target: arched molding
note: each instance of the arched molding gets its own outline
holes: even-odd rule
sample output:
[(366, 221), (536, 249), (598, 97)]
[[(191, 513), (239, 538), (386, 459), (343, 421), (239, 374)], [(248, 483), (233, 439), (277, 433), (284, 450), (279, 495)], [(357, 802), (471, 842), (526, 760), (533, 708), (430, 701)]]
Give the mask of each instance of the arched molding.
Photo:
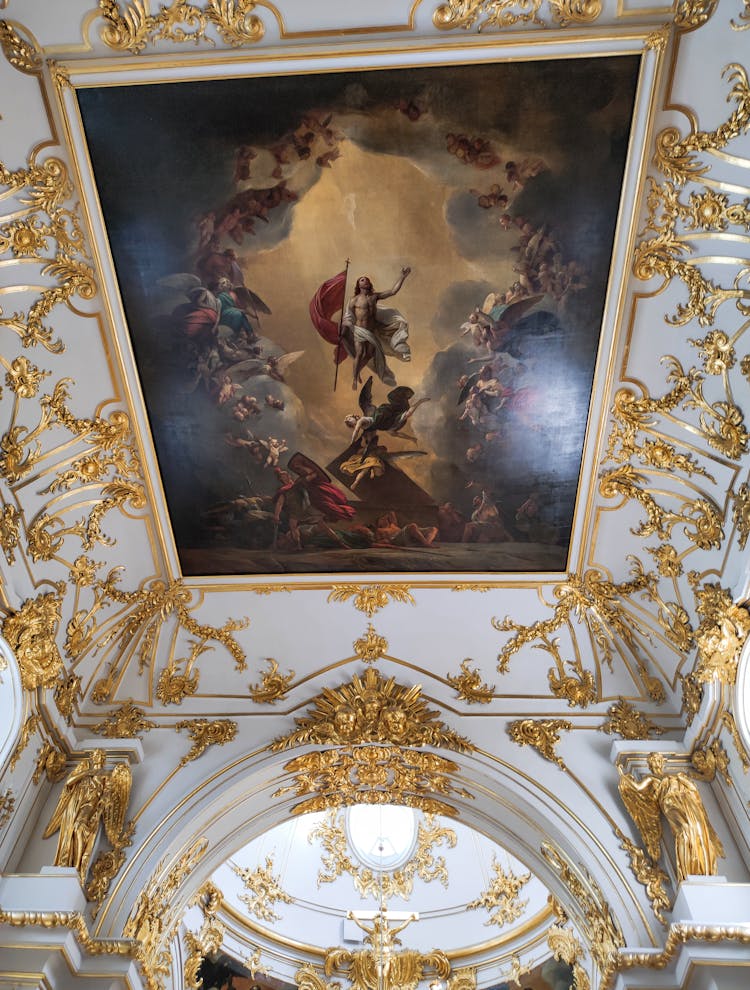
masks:
[[(540, 878), (569, 912), (585, 942), (586, 934), (582, 912), (542, 852), (543, 843), (553, 845), (580, 873), (587, 873), (598, 887), (621, 928), (626, 944), (643, 945), (653, 943), (651, 916), (645, 898), (622, 858), (611, 853), (618, 848), (611, 822), (594, 802), (579, 791), (575, 801), (564, 802), (558, 793), (512, 765), (485, 755), (450, 754), (460, 769), (453, 782), (473, 795), (473, 799), (451, 795), (451, 803), (457, 808), (461, 822), (501, 844)], [(175, 799), (175, 794), (163, 792), (139, 825), (135, 851), (113, 889), (111, 898), (100, 916), (96, 934), (100, 937), (119, 937), (141, 891), (147, 889), (158, 868), (169, 872), (182, 855), (202, 838), (208, 839), (207, 850), (183, 882), (171, 903), (179, 902), (181, 912), (204, 881), (239, 848), (288, 819), (299, 797), (273, 798), (274, 791), (293, 782), (283, 769), (291, 754), (263, 754), (241, 758), (196, 782), (194, 790)]]
[(733, 709), (734, 718), (745, 752), (750, 755), (750, 637), (748, 637), (740, 654), (734, 688)]
[(5, 784), (11, 758), (16, 746), (24, 719), (25, 701), (20, 669), (15, 656), (5, 639), (0, 635), (0, 711), (2, 715), (0, 722), (0, 787)]

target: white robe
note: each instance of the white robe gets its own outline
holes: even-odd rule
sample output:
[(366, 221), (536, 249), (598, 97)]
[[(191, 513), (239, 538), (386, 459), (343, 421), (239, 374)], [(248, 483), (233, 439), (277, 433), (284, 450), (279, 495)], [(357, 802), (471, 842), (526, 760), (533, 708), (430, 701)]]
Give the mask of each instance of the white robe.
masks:
[(404, 361), (411, 361), (411, 354), (408, 338), (408, 325), (404, 317), (397, 309), (377, 308), (376, 330), (370, 330), (356, 324), (353, 310), (350, 306), (347, 311), (345, 321), (351, 328), (354, 341), (369, 344), (373, 352), (373, 356), (370, 362), (377, 376), (387, 385), (396, 386), (396, 378), (386, 362), (386, 355), (393, 355)]

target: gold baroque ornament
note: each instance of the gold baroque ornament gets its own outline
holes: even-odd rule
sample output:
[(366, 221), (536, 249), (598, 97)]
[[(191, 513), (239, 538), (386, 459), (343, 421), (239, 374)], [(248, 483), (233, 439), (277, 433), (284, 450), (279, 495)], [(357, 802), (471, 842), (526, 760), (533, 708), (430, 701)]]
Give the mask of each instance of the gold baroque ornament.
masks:
[(362, 586), (346, 585), (334, 585), (328, 596), (327, 601), (347, 601), (354, 596), (354, 605), (356, 609), (363, 612), (369, 617), (387, 605), (391, 599), (395, 601), (416, 604), (410, 591), (408, 585), (397, 584), (389, 585), (374, 584)]
[[(449, 30), (460, 28), (468, 30), (476, 25), (479, 32), (488, 27), (505, 28), (518, 23), (532, 23), (539, 26), (547, 26), (547, 22), (538, 16), (543, 0), (448, 0), (437, 8), (433, 15), (433, 22), (438, 29)], [(552, 19), (562, 27), (572, 24), (593, 23), (600, 15), (602, 10), (601, 0), (547, 0)]]
[(156, 727), (155, 723), (145, 718), (145, 712), (133, 704), (132, 699), (128, 699), (117, 709), (112, 711), (107, 718), (91, 727), (91, 731), (109, 738), (131, 738), (140, 737), (140, 733), (147, 732)]
[(151, 14), (149, 0), (133, 0), (123, 7), (117, 0), (99, 0), (99, 10), (106, 23), (101, 33), (102, 39), (107, 46), (117, 51), (129, 51), (138, 55), (149, 45), (161, 40), (177, 43), (191, 42), (197, 44), (202, 41), (214, 46), (215, 42), (206, 32), (212, 26), (225, 44), (236, 47), (259, 41), (264, 35), (264, 25), (253, 12), (257, 5), (256, 0), (209, 0), (205, 8), (183, 0), (176, 0), (160, 5), (158, 13)]
[(587, 974), (580, 961), (585, 954), (582, 946), (572, 931), (561, 924), (552, 924), (547, 932), (547, 943), (555, 959), (566, 963), (573, 971), (574, 980), (573, 985), (574, 990), (590, 990), (590, 982)]
[(368, 925), (350, 911), (348, 915), (364, 933), (364, 942), (367, 948), (353, 952), (343, 948), (327, 949), (324, 964), (324, 973), (329, 977), (337, 972), (344, 974), (351, 984), (350, 990), (399, 990), (405, 987), (416, 987), (418, 983), (431, 977), (440, 980), (447, 979), (451, 973), (451, 966), (447, 956), (441, 951), (436, 949), (424, 954), (412, 949), (397, 949), (401, 942), (397, 935), (417, 917), (412, 915), (395, 927), (391, 929), (382, 910)]
[(54, 692), (54, 696), (55, 704), (58, 711), (69, 725), (71, 721), (74, 707), (76, 702), (81, 695), (81, 681), (79, 676), (73, 673), (71, 673), (66, 676), (62, 676), (55, 685)]
[(239, 897), (247, 907), (250, 914), (263, 921), (270, 922), (280, 921), (281, 916), (273, 909), (277, 903), (291, 904), (295, 900), (284, 891), (280, 884), (280, 877), (273, 874), (273, 856), (266, 856), (265, 866), (259, 866), (254, 870), (232, 864), (232, 868), (235, 873), (242, 881), (247, 892), (241, 893)]
[(697, 574), (691, 572), (689, 578), (694, 590), (697, 614), (702, 618), (695, 635), (698, 652), (697, 662), (692, 675), (697, 683), (702, 683), (716, 678), (722, 683), (732, 685), (736, 679), (739, 656), (745, 641), (750, 633), (750, 613), (746, 607), (733, 603), (731, 593), (717, 584), (707, 583), (699, 587)]
[(640, 780), (622, 771), (622, 764), (617, 764), (620, 777), (618, 788), (623, 802), (640, 833), (648, 853), (654, 863), (659, 860), (662, 838), (661, 816), (666, 819), (672, 831), (678, 881), (682, 881), (690, 875), (716, 875), (718, 871), (718, 859), (724, 855), (723, 846), (709, 820), (696, 784), (684, 772), (664, 773), (664, 755), (652, 752), (648, 758), (649, 773)]
[(469, 670), (469, 666), (472, 662), (471, 658), (465, 658), (460, 665), (462, 673), (458, 675), (448, 675), (446, 679), (451, 686), (455, 689), (460, 699), (465, 701), (469, 704), (477, 703), (482, 704), (489, 704), (494, 697), (495, 685), (490, 686), (483, 682), (478, 669)]
[(455, 848), (457, 840), (455, 831), (447, 827), (441, 827), (429, 813), (418, 826), (417, 847), (410, 859), (400, 869), (374, 872), (371, 868), (355, 865), (349, 856), (344, 817), (333, 810), (322, 823), (308, 834), (308, 842), (319, 841), (323, 848), (321, 859), (322, 867), (318, 874), (318, 886), (324, 883), (332, 883), (346, 871), (353, 879), (355, 888), (362, 897), (372, 896), (386, 900), (396, 896), (408, 901), (413, 890), (415, 876), (427, 883), (437, 880), (447, 889), (448, 883), (448, 873), (444, 856), (434, 856), (433, 848), (445, 842), (448, 848)]
[(48, 741), (44, 741), (37, 755), (36, 765), (32, 777), (32, 782), (37, 785), (44, 775), (49, 782), (58, 782), (66, 775), (67, 767), (67, 758), (65, 753), (59, 750)]
[(393, 746), (370, 745), (315, 751), (298, 756), (284, 765), (284, 770), (294, 775), (294, 783), (276, 790), (271, 797), (280, 797), (291, 792), (305, 800), (293, 806), (292, 813), (297, 815), (360, 803), (369, 804), (398, 804), (420, 809), (427, 813), (453, 817), (458, 815), (457, 809), (443, 800), (443, 796), (457, 795), (466, 798), (473, 796), (451, 782), (460, 768), (455, 762), (433, 753)]
[(716, 739), (707, 747), (693, 749), (690, 755), (691, 765), (694, 770), (702, 779), (710, 781), (714, 779), (717, 773), (721, 775), (727, 784), (731, 786), (732, 780), (729, 771), (729, 757), (720, 741)]
[(38, 713), (27, 718), (22, 727), (19, 738), (10, 760), (10, 770), (14, 770), (23, 752), (27, 747), (32, 735), (39, 730), (41, 723), (41, 717)]
[(372, 624), (368, 624), (367, 632), (353, 643), (353, 647), (355, 651), (355, 655), (365, 663), (371, 663), (386, 655), (388, 648), (388, 640), (377, 634)]
[(8, 824), (12, 817), (15, 805), (15, 798), (9, 787), (0, 797), (0, 828), (4, 828)]
[(746, 773), (750, 770), (750, 758), (740, 736), (735, 720), (731, 712), (725, 710), (722, 714), (722, 723), (728, 730), (732, 738), (735, 748), (743, 767), (743, 772)]
[(581, 927), (588, 937), (590, 952), (601, 972), (618, 958), (618, 951), (625, 943), (622, 931), (598, 885), (583, 867), (576, 867), (559, 849), (546, 842), (541, 845), (542, 855), (556, 872), (578, 906), (586, 924)]
[(408, 687), (397, 684), (394, 677), (386, 681), (375, 668), (368, 668), (363, 677), (355, 674), (350, 682), (337, 689), (325, 688), (312, 702), (314, 708), (309, 714), (295, 719), (296, 729), (274, 741), (270, 749), (276, 752), (302, 745), (352, 745), (375, 742), (400, 746), (430, 746), (464, 752), (474, 749), (469, 740), (448, 728), (440, 721), (438, 711), (428, 708), (422, 699), (420, 684)]
[(105, 769), (106, 756), (103, 750), (97, 749), (79, 763), (68, 776), (54, 812), (43, 834), (44, 839), (59, 831), (58, 844), (54, 862), (56, 866), (74, 867), (78, 871), (82, 884), (86, 886), (89, 866), (101, 825), (115, 853), (119, 855), (124, 845), (129, 844), (132, 827), (124, 824), (132, 783), (132, 775), (129, 765), (119, 762), (110, 770)]
[(639, 882), (643, 884), (655, 915), (663, 924), (668, 924), (664, 912), (670, 910), (671, 902), (664, 885), (668, 882), (668, 876), (648, 854), (624, 835), (619, 828), (615, 827), (614, 832), (620, 842), (621, 848), (628, 853), (633, 874)]
[[(38, 74), (41, 69), (41, 58), (35, 47), (28, 41), (21, 37), (16, 29), (5, 20), (0, 20), (0, 47), (9, 63), (15, 68), (26, 74)], [(5, 5), (0, 3), (0, 7)]]
[(681, 31), (692, 31), (706, 24), (717, 8), (719, 0), (680, 0), (676, 5), (674, 17), (674, 23)]
[(171, 972), (171, 955), (167, 945), (179, 926), (182, 907), (175, 899), (180, 887), (197, 866), (208, 848), (208, 840), (200, 837), (175, 861), (164, 859), (158, 864), (147, 886), (138, 896), (123, 931), (125, 937), (138, 943), (136, 957), (141, 964), (146, 978), (147, 990), (163, 990), (165, 977)]
[(738, 489), (733, 498), (733, 521), (737, 532), (738, 544), (741, 550), (745, 550), (750, 532), (750, 487), (747, 483), (743, 483)]
[(175, 726), (176, 730), (186, 729), (192, 740), (192, 746), (188, 753), (182, 757), (179, 766), (184, 766), (189, 762), (199, 758), (210, 745), (223, 745), (234, 740), (237, 732), (237, 723), (227, 719), (222, 719), (211, 721), (205, 718), (177, 722)]
[(511, 739), (520, 746), (530, 745), (544, 758), (556, 764), (563, 770), (567, 769), (563, 760), (555, 751), (555, 747), (560, 742), (559, 731), (570, 731), (573, 727), (570, 721), (563, 719), (545, 719), (535, 720), (531, 718), (510, 722), (507, 731)]
[(50, 592), (25, 601), (18, 610), (7, 615), (2, 622), (2, 633), (15, 656), (19, 665), (23, 687), (28, 690), (51, 686), (63, 671), (63, 662), (56, 643), (56, 635), (61, 616), (61, 602), (65, 584), (58, 584), (56, 593)]
[(746, 23), (738, 24), (733, 18), (730, 23), (733, 30), (741, 31), (750, 28), (750, 0), (745, 0), (743, 10), (739, 16), (739, 20)]
[(8, 504), (4, 506), (0, 515), (0, 545), (5, 555), (7, 562), (11, 565), (15, 563), (15, 551), (18, 545), (19, 539), (20, 515), (17, 509), (13, 506)]
[(296, 673), (291, 669), (287, 675), (279, 674), (279, 666), (275, 659), (268, 657), (266, 661), (269, 669), (262, 673), (261, 683), (249, 685), (250, 696), (253, 701), (259, 704), (273, 704), (278, 700), (284, 700)]
[(487, 887), (478, 898), (465, 905), (470, 910), (485, 908), (490, 915), (484, 926), (496, 925), (502, 927), (520, 918), (528, 904), (528, 900), (522, 900), (518, 897), (522, 889), (531, 878), (531, 873), (516, 875), (510, 868), (506, 872), (493, 854), (492, 868), (495, 872)]
[(647, 739), (664, 734), (665, 730), (657, 726), (646, 716), (637, 710), (634, 705), (621, 697), (615, 704), (611, 705), (607, 712), (608, 718), (600, 729), (609, 734), (616, 734), (625, 739)]

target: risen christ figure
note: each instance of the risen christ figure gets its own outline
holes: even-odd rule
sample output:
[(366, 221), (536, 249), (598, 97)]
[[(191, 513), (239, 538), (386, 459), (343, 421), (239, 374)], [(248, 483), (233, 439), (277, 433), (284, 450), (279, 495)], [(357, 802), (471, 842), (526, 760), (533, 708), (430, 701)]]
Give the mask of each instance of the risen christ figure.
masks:
[(361, 371), (370, 362), (376, 374), (386, 385), (396, 385), (396, 379), (386, 362), (386, 355), (394, 355), (404, 361), (412, 360), (408, 339), (408, 325), (401, 313), (394, 309), (378, 308), (378, 301), (395, 295), (399, 291), (411, 269), (405, 266), (394, 286), (388, 291), (376, 292), (369, 277), (365, 275), (358, 278), (354, 294), (348, 304), (343, 320), (343, 326), (351, 335), (354, 349), (353, 390), (361, 384)]

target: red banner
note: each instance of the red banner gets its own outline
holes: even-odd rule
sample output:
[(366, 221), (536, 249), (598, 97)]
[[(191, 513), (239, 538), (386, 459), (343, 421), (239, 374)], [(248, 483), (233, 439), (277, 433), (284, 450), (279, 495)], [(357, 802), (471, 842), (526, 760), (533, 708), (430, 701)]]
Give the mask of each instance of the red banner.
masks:
[[(331, 319), (335, 314), (343, 309), (347, 272), (343, 271), (322, 284), (311, 301), (309, 309), (312, 322), (321, 337), (332, 345), (337, 345), (339, 341), (339, 324)], [(339, 363), (347, 357), (347, 350), (339, 344), (334, 353), (334, 362)]]

